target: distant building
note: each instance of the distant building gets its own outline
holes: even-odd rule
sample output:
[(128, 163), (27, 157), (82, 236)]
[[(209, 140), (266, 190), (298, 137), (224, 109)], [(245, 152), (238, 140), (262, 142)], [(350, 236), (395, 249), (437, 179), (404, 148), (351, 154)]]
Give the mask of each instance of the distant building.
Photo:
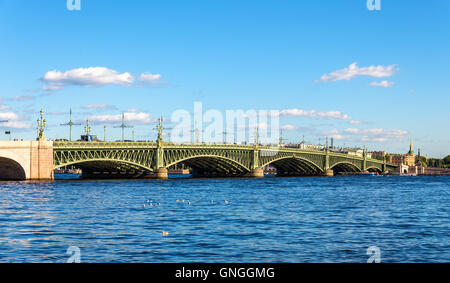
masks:
[(393, 155), (389, 155), (389, 162), (391, 163), (398, 164), (402, 164), (403, 162), (403, 155), (401, 154), (391, 154)]
[[(346, 154), (354, 156), (363, 157), (363, 155), (364, 151), (361, 149), (356, 149), (358, 150), (350, 151), (345, 152)], [(370, 156), (367, 155), (367, 157), (371, 158), (370, 157)]]
[(416, 155), (413, 150), (412, 138), (411, 137), (410, 143), (410, 147), (409, 151), (405, 156), (404, 154), (403, 163), (404, 164), (408, 166), (415, 166), (416, 164)]
[(368, 153), (370, 154), (372, 158), (376, 159), (383, 160), (386, 155), (386, 152), (384, 151), (376, 151)]

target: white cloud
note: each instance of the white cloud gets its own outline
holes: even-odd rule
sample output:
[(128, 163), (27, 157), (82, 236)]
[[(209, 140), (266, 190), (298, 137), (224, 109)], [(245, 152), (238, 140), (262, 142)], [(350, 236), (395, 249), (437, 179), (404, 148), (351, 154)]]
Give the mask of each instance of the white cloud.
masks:
[(242, 129), (257, 129), (255, 128), (262, 130), (268, 129), (272, 126), (270, 124), (264, 123), (258, 123), (254, 124), (239, 124), (238, 123), (237, 128)]
[(327, 136), (328, 138), (332, 138), (336, 140), (342, 140), (346, 138), (345, 136), (341, 135), (338, 129), (333, 129), (329, 131), (322, 132), (322, 134)]
[(15, 101), (28, 101), (32, 100), (36, 98), (36, 96), (33, 96), (25, 95), (23, 96), (16, 96), (12, 98), (11, 98), (8, 100)]
[[(41, 79), (46, 85), (41, 88), (41, 90), (48, 91), (55, 91), (60, 90), (67, 86), (74, 86), (97, 87), (111, 85), (131, 86), (136, 80), (136, 78), (128, 72), (120, 73), (115, 70), (109, 69), (105, 67), (90, 67), (86, 68), (77, 68), (63, 72), (55, 70), (48, 71)], [(137, 80), (150, 83), (156, 83), (162, 76), (159, 74), (142, 73)]]
[(376, 66), (374, 65), (366, 67), (361, 67), (363, 68), (358, 67), (356, 62), (350, 65), (349, 67), (339, 70), (330, 73), (322, 76), (319, 80), (321, 82), (330, 82), (342, 80), (349, 80), (355, 77), (360, 76), (367, 76), (379, 78), (392, 76), (400, 69), (395, 66), (397, 65), (381, 66), (383, 65)]
[(19, 119), (19, 115), (15, 114), (17, 113), (11, 112), (2, 112), (4, 113), (0, 113), (0, 120), (17, 120)]
[(382, 128), (366, 129), (348, 128), (343, 131), (350, 134), (378, 134), (383, 133), (383, 129)]
[[(154, 122), (150, 117), (150, 113), (138, 112), (125, 112), (124, 114), (126, 123), (137, 124), (148, 124)], [(103, 123), (110, 124), (117, 123), (115, 124), (120, 124), (122, 121), (122, 114), (119, 114), (115, 115), (97, 115), (89, 117), (89, 120), (97, 124)]]
[(63, 73), (55, 70), (47, 72), (42, 79), (42, 81), (48, 84), (52, 87), (62, 87), (68, 85), (95, 86), (108, 85), (112, 84), (123, 85), (130, 84), (134, 82), (134, 77), (128, 72), (120, 74), (116, 71), (103, 67), (90, 67), (88, 68), (79, 68), (70, 70)]
[(297, 130), (298, 128), (298, 126), (292, 125), (286, 125), (279, 127), (283, 130), (291, 131), (293, 130)]
[(361, 136), (361, 142), (385, 142), (402, 140), (409, 132), (402, 130), (385, 130), (381, 128), (365, 129), (352, 128), (348, 128), (343, 131), (348, 134)]
[(41, 90), (50, 92), (53, 91), (57, 91), (63, 89), (63, 85), (61, 82), (61, 85), (51, 85), (43, 86), (41, 89)]
[(114, 106), (113, 106), (106, 104), (89, 104), (82, 107), (85, 109), (118, 109)]
[(353, 125), (357, 125), (362, 124), (362, 121), (356, 120), (350, 120), (349, 123)]
[(32, 126), (31, 125), (26, 123), (15, 121), (8, 121), (10, 122), (0, 124), (0, 126), (4, 127), (4, 128), (21, 129), (28, 129)]
[(159, 74), (144, 73), (140, 75), (138, 79), (140, 81), (150, 83), (157, 83), (157, 81), (163, 76)]
[(0, 127), (4, 128), (23, 129), (27, 129), (31, 127), (31, 125), (26, 123), (21, 122), (21, 117), (17, 114), (13, 112), (2, 112), (4, 113), (0, 113), (0, 120), (5, 120), (9, 122), (4, 123), (0, 123)]
[(368, 85), (376, 87), (382, 87), (387, 88), (392, 87), (395, 83), (396, 82), (391, 82), (384, 80), (380, 82), (372, 82)]
[(3, 110), (5, 110), (9, 108), (8, 106), (4, 105), (0, 105), (0, 111)]
[(332, 138), (336, 140), (342, 140), (346, 138), (345, 136), (338, 134), (333, 134), (328, 136), (330, 137), (328, 138)]
[(339, 119), (344, 120), (352, 118), (350, 116), (339, 111), (318, 112), (314, 110), (291, 109), (286, 109), (288, 110), (281, 110), (280, 112), (280, 116), (288, 116), (305, 117), (321, 119)]

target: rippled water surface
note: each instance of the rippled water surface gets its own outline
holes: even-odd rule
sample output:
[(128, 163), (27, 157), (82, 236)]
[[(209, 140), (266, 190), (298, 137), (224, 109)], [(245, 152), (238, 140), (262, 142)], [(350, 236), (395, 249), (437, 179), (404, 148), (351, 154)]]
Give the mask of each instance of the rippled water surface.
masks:
[(380, 247), (382, 262), (450, 262), (449, 177), (359, 177), (302, 178), (228, 179), (175, 179), (167, 181), (146, 180), (126, 181), (59, 181), (46, 183), (0, 182), (0, 262), (66, 262), (69, 257), (66, 253), (70, 246), (79, 246), (82, 262), (366, 262), (368, 257), (366, 253), (368, 246)]

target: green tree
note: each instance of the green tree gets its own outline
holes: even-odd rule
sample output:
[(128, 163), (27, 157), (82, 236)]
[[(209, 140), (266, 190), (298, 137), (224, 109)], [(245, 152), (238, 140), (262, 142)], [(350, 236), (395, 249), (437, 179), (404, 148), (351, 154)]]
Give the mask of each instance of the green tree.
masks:
[(420, 162), (423, 167), (427, 167), (428, 166), (427, 161), (425, 157), (420, 157)]
[(447, 155), (443, 160), (446, 165), (450, 165), (450, 155)]

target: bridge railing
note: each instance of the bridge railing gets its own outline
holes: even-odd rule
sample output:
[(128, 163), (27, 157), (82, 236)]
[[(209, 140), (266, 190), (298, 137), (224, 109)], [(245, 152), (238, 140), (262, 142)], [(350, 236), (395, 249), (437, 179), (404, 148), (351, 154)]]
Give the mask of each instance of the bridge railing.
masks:
[(125, 148), (148, 147), (156, 147), (156, 143), (154, 142), (99, 142), (101, 141), (95, 142), (74, 141), (72, 142), (61, 141), (57, 141), (53, 143), (53, 147), (56, 148)]

